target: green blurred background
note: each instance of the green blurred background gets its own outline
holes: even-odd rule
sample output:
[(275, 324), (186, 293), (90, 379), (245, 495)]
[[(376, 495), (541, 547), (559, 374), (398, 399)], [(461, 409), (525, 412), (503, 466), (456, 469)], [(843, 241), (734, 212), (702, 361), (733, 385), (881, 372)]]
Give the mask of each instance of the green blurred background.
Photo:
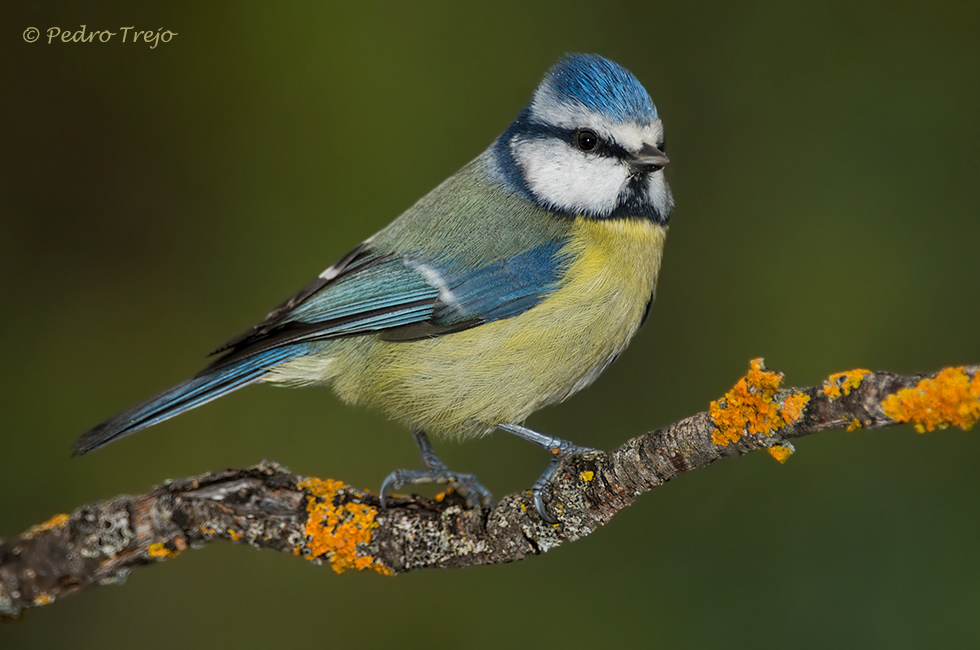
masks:
[[(375, 489), (390, 470), (419, 464), (411, 435), (376, 413), (342, 406), (327, 389), (250, 388), (79, 460), (67, 458), (72, 440), (95, 423), (199, 370), (209, 350), (239, 332), (486, 147), (524, 105), (545, 70), (565, 51), (601, 52), (632, 70), (652, 94), (666, 126), (676, 209), (653, 316), (631, 348), (591, 389), (530, 419), (534, 427), (603, 449), (706, 408), (761, 355), (793, 385), (818, 384), (828, 373), (858, 367), (909, 373), (980, 361), (978, 323), (980, 218), (980, 9), (977, 3), (604, 2), (514, 3), (129, 3), (5, 3), (0, 12), (3, 146), (0, 155), (3, 383), (0, 414), (0, 536), (14, 536), (33, 524), (91, 501), (145, 490), (164, 480), (273, 459), (296, 471)], [(290, 557), (222, 543), (134, 573), (125, 586), (97, 588), (0, 627), (1, 647), (146, 648), (295, 645), (396, 648), (601, 645), (676, 648), (867, 648), (974, 647), (980, 635), (980, 491), (978, 435), (951, 430), (921, 437), (904, 427), (880, 432), (832, 433), (803, 440), (785, 467), (763, 454), (717, 464), (646, 495), (593, 536), (515, 565), (413, 573), (394, 579), (319, 569)], [(452, 467), (475, 472), (498, 495), (527, 487), (546, 465), (544, 453), (499, 433), (476, 443), (438, 447)], [(27, 26), (77, 28), (169, 30), (179, 33), (168, 45), (24, 43)]]

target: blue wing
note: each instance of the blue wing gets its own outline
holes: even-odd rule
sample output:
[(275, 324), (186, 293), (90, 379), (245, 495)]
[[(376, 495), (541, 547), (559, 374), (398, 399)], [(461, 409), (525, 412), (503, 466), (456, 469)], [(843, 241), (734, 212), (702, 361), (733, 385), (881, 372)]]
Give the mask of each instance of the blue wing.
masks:
[(363, 244), (277, 309), (262, 322), (216, 351), (222, 356), (196, 376), (96, 426), (75, 442), (75, 454), (85, 453), (125, 435), (163, 421), (260, 379), (277, 365), (313, 352), (312, 341), (376, 332), (389, 341), (407, 341), (441, 335), (524, 313), (557, 288), (561, 272), (560, 242), (549, 242), (517, 255), (501, 259), (473, 268), (462, 268), (451, 260), (428, 259), (418, 254), (405, 256), (375, 253)]
[(449, 296), (441, 296), (434, 306), (431, 320), (438, 325), (450, 325), (471, 320), (486, 322), (515, 316), (531, 308), (557, 288), (562, 265), (559, 260), (560, 242), (548, 242), (523, 253), (502, 259), (460, 274), (449, 274)]
[(370, 333), (380, 333), (385, 340), (404, 341), (444, 334), (520, 314), (534, 306), (557, 288), (563, 266), (560, 256), (562, 241), (550, 241), (522, 253), (473, 268), (462, 268), (451, 260), (428, 258), (417, 253), (402, 255), (376, 253), (362, 245), (249, 331), (226, 344), (218, 352), (230, 351), (215, 362), (217, 366), (281, 345)]

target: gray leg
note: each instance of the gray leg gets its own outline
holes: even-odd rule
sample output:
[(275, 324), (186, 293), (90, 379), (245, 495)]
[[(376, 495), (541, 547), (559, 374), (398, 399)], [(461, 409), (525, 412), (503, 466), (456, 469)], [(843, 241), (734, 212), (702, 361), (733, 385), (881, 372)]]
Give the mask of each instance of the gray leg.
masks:
[(421, 429), (413, 428), (413, 432), (427, 470), (411, 470), (399, 469), (388, 475), (382, 484), (380, 493), (381, 506), (385, 508), (385, 496), (388, 491), (398, 489), (407, 484), (432, 483), (448, 484), (465, 498), (468, 507), (475, 508), (491, 505), (493, 495), (475, 479), (473, 474), (458, 474), (450, 471), (437, 455), (431, 445), (425, 433)]
[(562, 461), (571, 456), (576, 456), (597, 450), (591, 448), (578, 446), (568, 441), (537, 432), (521, 425), (513, 423), (500, 423), (497, 427), (540, 446), (549, 451), (554, 456), (545, 471), (535, 482), (532, 487), (532, 493), (538, 514), (545, 521), (551, 524), (559, 522), (548, 513), (545, 507), (544, 493), (546, 489), (550, 491), (551, 481)]

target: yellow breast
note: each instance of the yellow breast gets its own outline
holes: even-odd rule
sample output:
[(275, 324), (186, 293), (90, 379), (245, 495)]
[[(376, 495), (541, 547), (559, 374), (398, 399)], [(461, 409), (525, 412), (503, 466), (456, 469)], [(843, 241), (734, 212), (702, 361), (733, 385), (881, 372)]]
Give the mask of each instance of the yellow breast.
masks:
[(499, 422), (520, 422), (540, 407), (561, 400), (591, 383), (628, 343), (639, 326), (656, 282), (667, 228), (642, 219), (596, 220), (577, 218), (561, 254), (567, 262), (560, 289), (523, 314), (443, 336), (408, 342), (386, 342), (370, 336), (337, 340), (328, 377), (343, 400), (380, 407), (395, 418), (436, 435), (461, 436), (487, 433)]
[(667, 228), (645, 220), (591, 220), (582, 218), (576, 221), (573, 237), (564, 252), (573, 260), (566, 274), (563, 287), (541, 304), (540, 319), (553, 321), (553, 330), (566, 330), (563, 340), (574, 344), (573, 353), (577, 355), (577, 362), (570, 364), (570, 368), (581, 369), (591, 366), (556, 399), (562, 399), (591, 383), (627, 345), (639, 327), (648, 304), (653, 298)]

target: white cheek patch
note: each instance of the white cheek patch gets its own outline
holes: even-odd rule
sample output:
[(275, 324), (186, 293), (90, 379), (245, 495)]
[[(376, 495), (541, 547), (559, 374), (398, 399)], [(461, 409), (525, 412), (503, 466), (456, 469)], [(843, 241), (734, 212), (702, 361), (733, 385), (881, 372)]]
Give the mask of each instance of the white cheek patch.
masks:
[(539, 200), (567, 212), (601, 216), (611, 213), (618, 205), (620, 195), (628, 179), (629, 173), (625, 166), (616, 159), (580, 152), (563, 141), (552, 139), (525, 140), (518, 137), (510, 142), (514, 158), (522, 169), (530, 191)]

